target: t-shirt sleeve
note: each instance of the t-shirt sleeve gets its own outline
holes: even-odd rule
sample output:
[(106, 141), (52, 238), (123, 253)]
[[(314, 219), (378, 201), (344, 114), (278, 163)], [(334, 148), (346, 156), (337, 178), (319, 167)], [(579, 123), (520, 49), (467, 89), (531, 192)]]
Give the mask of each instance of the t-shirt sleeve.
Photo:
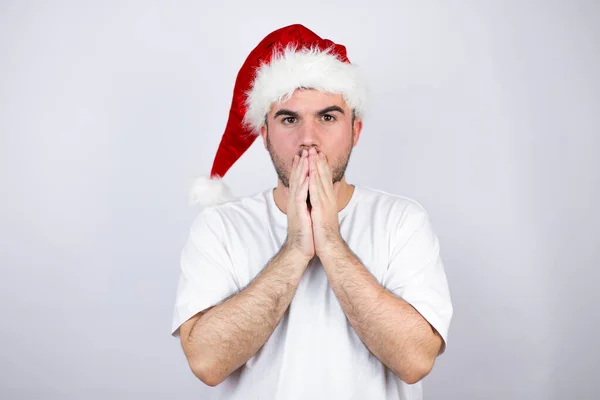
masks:
[(410, 304), (433, 326), (443, 339), (443, 343), (440, 354), (444, 352), (446, 347), (449, 327), (453, 312), (448, 284), (441, 257), (438, 239), (433, 230), (427, 213), (419, 204), (409, 204), (403, 211), (392, 235), (391, 252), (390, 261), (384, 279), (383, 285), (394, 294)]
[(219, 303), (231, 295), (239, 291), (237, 280), (234, 275), (231, 258), (226, 248), (223, 225), (220, 215), (215, 210), (205, 209), (198, 216), (192, 225), (186, 242), (181, 253), (180, 262), (180, 276), (177, 291), (172, 326), (172, 336), (178, 336), (180, 326), (195, 314)]

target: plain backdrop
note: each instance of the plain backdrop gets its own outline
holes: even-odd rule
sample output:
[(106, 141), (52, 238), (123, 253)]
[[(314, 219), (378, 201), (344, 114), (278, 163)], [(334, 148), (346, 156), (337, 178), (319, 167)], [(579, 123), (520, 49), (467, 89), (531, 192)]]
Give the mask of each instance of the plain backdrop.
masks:
[[(448, 348), (424, 383), (425, 399), (597, 399), (600, 391), (599, 301), (600, 233), (600, 1), (585, 1), (262, 1), (0, 1), (0, 399), (202, 399), (211, 391), (191, 374), (177, 340), (169, 335), (179, 269), (179, 256), (193, 218), (200, 210), (188, 205), (188, 185), (195, 176), (208, 174), (227, 119), (235, 77), (248, 53), (270, 31), (297, 22), (347, 47), (350, 60), (360, 66), (370, 85), (370, 103), (360, 141), (352, 154), (347, 181), (411, 197), (428, 209), (440, 242), (455, 309)], [(276, 175), (263, 145), (258, 140), (225, 177), (237, 196), (251, 194), (276, 185)]]

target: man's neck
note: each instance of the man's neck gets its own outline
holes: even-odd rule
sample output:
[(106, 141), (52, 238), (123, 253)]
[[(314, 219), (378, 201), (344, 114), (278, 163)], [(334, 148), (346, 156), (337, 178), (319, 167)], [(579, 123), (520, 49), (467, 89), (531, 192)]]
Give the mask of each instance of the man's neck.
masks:
[[(354, 185), (351, 185), (346, 182), (345, 177), (343, 177), (339, 185), (335, 191), (336, 196), (337, 200), (338, 212), (345, 208), (351, 199), (355, 189)], [(279, 179), (278, 184), (274, 191), (273, 195), (275, 203), (280, 210), (287, 215), (288, 193), (288, 188), (285, 187)]]

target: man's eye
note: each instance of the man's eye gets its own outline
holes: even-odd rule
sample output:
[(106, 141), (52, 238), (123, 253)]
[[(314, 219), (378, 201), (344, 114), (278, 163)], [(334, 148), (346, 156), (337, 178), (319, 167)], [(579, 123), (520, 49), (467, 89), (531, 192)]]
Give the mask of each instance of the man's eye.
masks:
[(326, 122), (331, 122), (335, 121), (335, 117), (329, 114), (326, 114), (322, 116), (322, 120)]
[(296, 118), (294, 117), (287, 117), (282, 119), (283, 124), (287, 125), (292, 124), (296, 122)]

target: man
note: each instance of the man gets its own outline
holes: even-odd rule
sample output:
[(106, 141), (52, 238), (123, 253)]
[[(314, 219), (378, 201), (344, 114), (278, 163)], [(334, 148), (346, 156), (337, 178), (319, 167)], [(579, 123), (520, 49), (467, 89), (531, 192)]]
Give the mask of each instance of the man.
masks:
[[(422, 207), (410, 199), (347, 183), (344, 175), (351, 151), (361, 135), (365, 88), (344, 47), (322, 39), (301, 25), (292, 25), (271, 33), (255, 48), (238, 74), (229, 120), (213, 166), (213, 179), (199, 183), (194, 194), (205, 206), (193, 225), (181, 259), (181, 273), (172, 332), (179, 337), (192, 372), (207, 385), (215, 387), (215, 397), (233, 399), (422, 399), (420, 380), (430, 372), (437, 356), (445, 349), (452, 307), (436, 236)], [(220, 179), (259, 134), (270, 155), (278, 176), (277, 188), (239, 199), (230, 199)]]

